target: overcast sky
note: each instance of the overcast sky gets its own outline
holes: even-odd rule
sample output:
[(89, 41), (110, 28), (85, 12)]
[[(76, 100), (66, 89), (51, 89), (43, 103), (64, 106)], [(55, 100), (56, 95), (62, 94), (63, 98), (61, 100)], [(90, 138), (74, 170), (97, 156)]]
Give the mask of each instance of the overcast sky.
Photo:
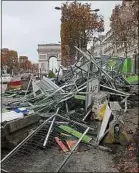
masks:
[[(2, 4), (2, 47), (12, 49), (17, 51), (19, 55), (24, 55), (29, 57), (29, 59), (33, 62), (38, 62), (37, 45), (39, 44), (54, 43), (58, 43), (60, 40), (60, 20), (61, 12), (57, 10), (54, 9), (55, 5), (60, 7), (63, 1), (23, 1), (17, 2), (19, 1), (3, 1)], [(90, 1), (92, 5), (92, 9), (100, 8), (100, 13), (104, 16), (105, 24), (105, 31), (106, 33), (109, 29), (109, 19), (113, 9), (115, 5), (121, 3), (121, 1)], [(85, 1), (85, 3), (88, 2), (88, 1)]]

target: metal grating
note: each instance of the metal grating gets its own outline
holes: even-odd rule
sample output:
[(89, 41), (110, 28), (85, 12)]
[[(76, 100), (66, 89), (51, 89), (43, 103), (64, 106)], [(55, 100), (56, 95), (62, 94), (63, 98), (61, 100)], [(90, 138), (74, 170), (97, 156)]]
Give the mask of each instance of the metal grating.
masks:
[[(73, 128), (83, 134), (87, 134), (86, 133), (93, 130), (89, 130), (90, 128), (83, 124), (78, 123), (74, 121), (67, 119), (66, 118), (59, 115), (52, 115), (51, 118), (47, 119), (31, 136), (26, 138), (23, 143), (18, 146), (7, 156), (2, 160), (2, 169), (11, 172), (57, 172), (61, 171), (64, 166), (65, 165), (67, 160), (68, 160), (75, 149), (72, 150), (68, 152), (63, 152), (55, 141), (55, 137), (59, 137), (62, 141), (66, 141), (69, 137), (62, 136), (62, 132), (58, 126), (61, 124), (68, 124), (68, 126)], [(49, 130), (52, 121), (55, 116), (55, 120), (53, 125), (52, 130), (48, 138), (48, 141), (45, 148), (43, 147), (44, 141)], [(76, 136), (71, 138), (77, 141), (78, 142), (74, 145), (81, 143), (81, 137), (79, 140)], [(90, 137), (91, 131), (89, 134)]]

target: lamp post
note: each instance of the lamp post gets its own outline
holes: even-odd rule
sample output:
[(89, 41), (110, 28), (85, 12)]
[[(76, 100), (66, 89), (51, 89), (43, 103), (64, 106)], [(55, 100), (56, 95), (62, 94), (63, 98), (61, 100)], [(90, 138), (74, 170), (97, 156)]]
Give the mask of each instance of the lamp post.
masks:
[[(95, 10), (91, 9), (90, 12), (90, 13), (93, 12), (97, 13), (97, 12), (101, 10), (99, 9), (93, 9)], [(81, 38), (79, 38), (79, 42), (76, 44), (79, 44), (79, 47), (82, 48), (81, 43)], [(56, 6), (55, 9), (56, 10), (62, 10), (62, 7), (60, 7)], [(73, 1), (76, 3), (77, 1), (78, 0)], [(61, 40), (61, 42), (62, 42), (62, 41)], [(78, 53), (79, 55), (79, 52)]]
[[(99, 10), (100, 12), (100, 9), (93, 9), (95, 10), (91, 9), (90, 12), (96, 12), (96, 14)], [(56, 5), (55, 10), (62, 10), (62, 8), (57, 6)], [(78, 0), (75, 0), (75, 4), (77, 1)]]
[(100, 11), (100, 9), (96, 9), (94, 10), (90, 10), (90, 12), (96, 12)]
[(12, 63), (13, 67), (12, 72), (12, 77), (14, 74), (14, 69), (15, 65), (14, 67), (15, 63), (14, 65), (15, 61), (13, 57), (12, 59)]
[[(97, 12), (101, 10), (99, 9), (94, 9), (96, 10), (91, 9), (90, 12)], [(56, 6), (55, 9), (57, 10), (61, 10), (63, 8)]]
[(56, 10), (61, 10), (61, 7), (55, 7)]

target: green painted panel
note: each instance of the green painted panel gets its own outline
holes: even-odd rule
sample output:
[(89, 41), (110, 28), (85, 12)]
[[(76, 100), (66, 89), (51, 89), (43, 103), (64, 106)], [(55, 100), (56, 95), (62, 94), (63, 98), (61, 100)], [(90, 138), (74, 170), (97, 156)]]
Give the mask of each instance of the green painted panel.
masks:
[[(70, 134), (71, 134), (76, 137), (79, 138), (82, 136), (82, 133), (79, 132), (68, 126), (62, 125), (61, 125), (57, 127), (59, 127), (59, 128), (69, 133)], [(82, 138), (82, 142), (83, 141), (87, 143), (88, 143), (93, 139), (87, 135), (86, 135)]]
[(135, 76), (131, 76), (124, 78), (130, 83), (138, 82), (139, 78), (136, 74)]
[(132, 58), (129, 58), (125, 59), (123, 64), (123, 68), (122, 72), (125, 73), (132, 73), (133, 71), (133, 59)]
[(75, 95), (74, 98), (80, 100), (85, 100), (86, 97), (82, 95)]
[(111, 67), (114, 67), (116, 65), (117, 61), (115, 60), (109, 60), (111, 61), (107, 64)]

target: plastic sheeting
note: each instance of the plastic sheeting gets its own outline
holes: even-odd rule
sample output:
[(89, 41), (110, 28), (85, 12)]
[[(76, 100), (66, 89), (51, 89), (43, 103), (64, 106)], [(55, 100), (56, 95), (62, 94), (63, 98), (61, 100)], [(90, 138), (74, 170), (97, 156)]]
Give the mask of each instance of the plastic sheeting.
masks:
[(5, 112), (1, 114), (2, 117), (0, 121), (2, 122), (7, 121), (9, 121), (20, 118), (23, 118), (24, 116), (22, 112), (18, 113), (14, 112), (16, 111), (11, 111), (9, 112)]

